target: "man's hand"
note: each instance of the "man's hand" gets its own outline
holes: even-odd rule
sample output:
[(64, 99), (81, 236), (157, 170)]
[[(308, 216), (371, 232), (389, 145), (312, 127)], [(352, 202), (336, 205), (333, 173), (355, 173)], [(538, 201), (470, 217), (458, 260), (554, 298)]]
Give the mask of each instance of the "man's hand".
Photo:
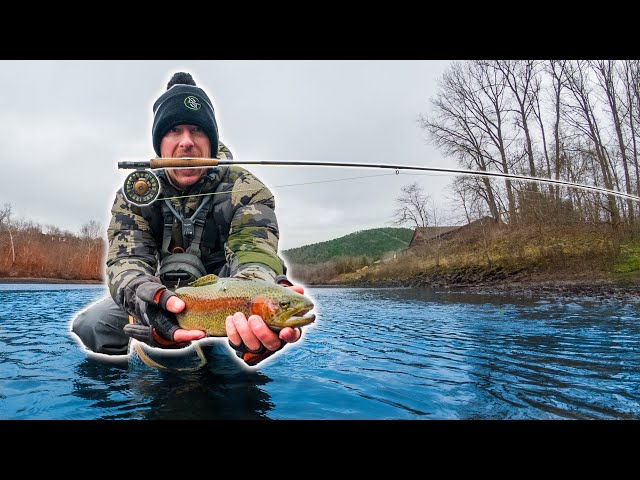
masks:
[[(226, 331), (230, 346), (237, 352), (238, 356), (244, 360), (248, 365), (255, 365), (282, 348), (288, 343), (295, 343), (300, 339), (302, 333), (300, 328), (285, 327), (277, 333), (273, 331), (269, 327), (259, 315), (252, 315), (247, 318), (243, 312), (237, 312), (233, 315), (226, 318)], [(297, 285), (287, 287), (299, 293), (304, 294), (304, 287)]]
[(128, 303), (134, 305), (135, 321), (124, 326), (124, 333), (131, 337), (155, 347), (176, 348), (185, 346), (191, 341), (205, 337), (205, 332), (198, 330), (186, 330), (179, 327), (174, 314), (182, 311), (185, 307), (185, 303), (163, 285), (154, 277), (142, 277), (133, 281), (126, 291)]

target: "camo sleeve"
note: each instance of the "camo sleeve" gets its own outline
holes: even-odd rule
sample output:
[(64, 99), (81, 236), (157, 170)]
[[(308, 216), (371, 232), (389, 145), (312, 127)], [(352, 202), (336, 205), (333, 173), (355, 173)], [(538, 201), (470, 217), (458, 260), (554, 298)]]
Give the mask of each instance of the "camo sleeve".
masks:
[(274, 281), (275, 277), (284, 273), (283, 263), (277, 253), (278, 248), (279, 234), (278, 224), (275, 212), (275, 199), (270, 190), (252, 174), (242, 168), (234, 167), (238, 174), (231, 191), (231, 199), (232, 215), (229, 236), (225, 249), (227, 260), (231, 268), (230, 276), (240, 276)]
[(217, 159), (222, 160), (232, 160), (233, 158), (232, 152), (231, 152), (229, 148), (220, 141), (219, 140), (218, 147), (218, 153), (216, 156)]
[(125, 309), (125, 290), (131, 281), (143, 275), (155, 276), (157, 267), (157, 258), (156, 254), (158, 247), (157, 243), (153, 236), (149, 223), (142, 215), (140, 208), (127, 202), (121, 190), (116, 196), (111, 212), (111, 220), (107, 231), (108, 247), (106, 270), (107, 282), (111, 296), (118, 305)]

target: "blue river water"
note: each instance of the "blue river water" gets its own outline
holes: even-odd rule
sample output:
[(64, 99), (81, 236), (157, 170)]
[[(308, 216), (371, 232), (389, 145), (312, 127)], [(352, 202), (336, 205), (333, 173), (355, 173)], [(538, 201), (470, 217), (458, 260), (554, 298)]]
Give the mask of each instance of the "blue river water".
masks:
[(617, 300), (574, 299), (570, 300), (438, 292), (427, 289), (306, 288), (316, 304), (317, 321), (304, 329), (303, 339), (252, 370), (219, 371), (213, 363), (195, 372), (169, 372), (135, 364), (107, 362), (87, 356), (68, 329), (75, 312), (108, 294), (103, 285), (1, 284), (0, 289), (0, 419), (20, 420), (153, 419), (400, 420), (640, 419), (640, 322), (638, 305)]

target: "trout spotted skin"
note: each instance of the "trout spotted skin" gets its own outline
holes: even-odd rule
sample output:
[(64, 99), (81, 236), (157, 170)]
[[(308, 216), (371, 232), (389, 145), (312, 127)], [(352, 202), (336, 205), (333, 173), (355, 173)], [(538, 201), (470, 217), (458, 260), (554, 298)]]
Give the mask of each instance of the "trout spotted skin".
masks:
[(259, 315), (272, 330), (278, 331), (286, 327), (297, 327), (306, 325), (315, 321), (315, 315), (309, 313), (314, 307), (312, 301), (306, 296), (280, 285), (264, 281), (238, 278), (220, 278), (214, 275), (207, 275), (186, 286), (175, 290), (176, 295), (185, 302), (185, 309), (175, 315), (181, 328), (203, 330), (209, 336), (226, 336), (226, 317), (240, 311), (247, 317), (254, 314)]

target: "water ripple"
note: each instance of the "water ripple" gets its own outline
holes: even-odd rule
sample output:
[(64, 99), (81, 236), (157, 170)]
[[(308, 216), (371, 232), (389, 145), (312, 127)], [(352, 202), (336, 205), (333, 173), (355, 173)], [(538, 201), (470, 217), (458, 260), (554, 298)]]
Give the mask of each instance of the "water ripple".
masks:
[(0, 285), (0, 419), (467, 419), (640, 419), (640, 330), (637, 307), (616, 300), (594, 301), (573, 299), (564, 303), (556, 299), (503, 297), (434, 292), (428, 289), (307, 289), (316, 302), (318, 321), (305, 328), (302, 340), (265, 362), (259, 370), (230, 374), (212, 367), (183, 375), (87, 358), (68, 332), (68, 324), (77, 311), (108, 294), (103, 286), (63, 285)]

